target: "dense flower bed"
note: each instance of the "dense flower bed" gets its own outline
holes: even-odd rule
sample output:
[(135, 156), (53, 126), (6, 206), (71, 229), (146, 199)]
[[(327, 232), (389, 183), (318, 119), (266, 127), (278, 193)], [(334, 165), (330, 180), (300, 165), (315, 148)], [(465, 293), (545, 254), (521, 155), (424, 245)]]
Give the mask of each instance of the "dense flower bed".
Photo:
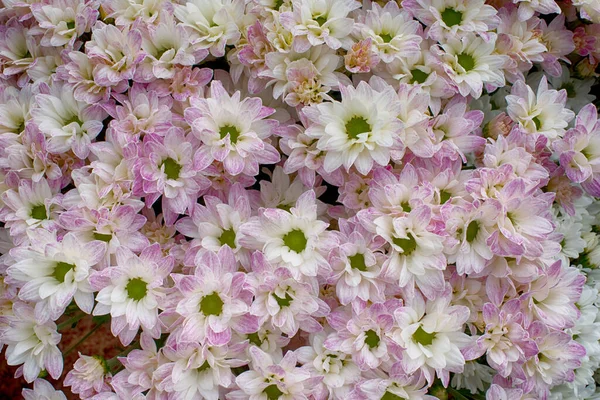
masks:
[[(0, 211), (0, 343), (7, 361), (29, 385), (22, 393), (25, 399), (164, 400), (241, 400), (600, 399), (600, 295), (600, 126), (594, 93), (600, 56), (600, 0), (405, 0), (401, 1), (301, 0), (0, 0)], [(107, 326), (123, 347), (115, 357), (82, 346), (86, 340), (107, 341)], [(82, 326), (88, 327), (67, 349), (60, 339)], [(72, 370), (62, 368), (66, 355), (80, 351)]]

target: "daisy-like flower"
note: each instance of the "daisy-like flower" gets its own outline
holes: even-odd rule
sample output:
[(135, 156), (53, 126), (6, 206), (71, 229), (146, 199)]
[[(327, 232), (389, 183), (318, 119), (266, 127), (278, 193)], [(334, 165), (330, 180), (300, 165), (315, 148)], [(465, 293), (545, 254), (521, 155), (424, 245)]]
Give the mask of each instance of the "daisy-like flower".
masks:
[(124, 345), (128, 345), (136, 335), (140, 327), (154, 338), (160, 337), (160, 325), (158, 321), (158, 314), (159, 304), (166, 295), (162, 287), (165, 279), (173, 267), (173, 260), (171, 256), (164, 257), (159, 244), (155, 243), (143, 250), (139, 257), (125, 247), (119, 247), (116, 252), (116, 266), (112, 266), (92, 275), (89, 280), (93, 288), (99, 291), (96, 297), (96, 306), (92, 315), (111, 314), (111, 330), (114, 335), (119, 337)]
[(106, 251), (106, 243), (97, 240), (87, 243), (83, 243), (72, 233), (67, 233), (59, 243), (56, 238), (56, 234), (42, 229), (37, 229), (30, 239), (35, 246), (14, 248), (11, 253), (16, 262), (7, 269), (7, 275), (20, 284), (19, 296), (22, 300), (35, 302), (35, 315), (40, 321), (55, 320), (59, 318), (73, 299), (81, 310), (87, 313), (91, 313), (93, 306), (93, 291), (88, 280), (91, 268), (102, 260)]
[(288, 267), (294, 276), (299, 279), (303, 276), (313, 277), (318, 275), (319, 270), (329, 270), (329, 265), (325, 257), (331, 248), (335, 247), (336, 241), (330, 232), (325, 232), (328, 224), (317, 219), (317, 208), (315, 192), (311, 190), (301, 195), (289, 212), (281, 209), (268, 209), (260, 208), (258, 217), (253, 217), (241, 226), (241, 231), (244, 235), (239, 242), (244, 246), (262, 251), (270, 262), (277, 263), (282, 263)]
[(151, 24), (157, 21), (161, 15), (161, 10), (164, 10), (165, 4), (165, 0), (136, 0), (132, 1), (126, 0), (112, 0), (110, 3), (110, 7), (111, 13), (106, 16), (114, 19), (117, 26), (127, 26), (132, 24), (138, 20), (145, 22), (143, 23)]
[(447, 266), (446, 258), (442, 252), (443, 248), (443, 238), (427, 229), (433, 216), (431, 210), (428, 206), (424, 205), (413, 210), (405, 216), (394, 218), (387, 216), (378, 217), (374, 222), (377, 234), (383, 237), (390, 245), (390, 254), (383, 266), (383, 273), (391, 279), (398, 280), (398, 286), (411, 288), (415, 283), (428, 299), (434, 299), (444, 291), (443, 271)]
[(337, 89), (341, 81), (345, 84), (349, 83), (348, 78), (343, 74), (335, 71), (339, 66), (343, 64), (342, 59), (335, 51), (326, 46), (311, 47), (308, 51), (301, 53), (294, 51), (285, 52), (275, 51), (268, 53), (265, 57), (266, 69), (259, 73), (258, 76), (267, 80), (266, 86), (273, 85), (273, 98), (277, 99), (283, 97), (288, 102), (287, 97), (293, 95), (290, 99), (301, 100), (303, 105), (320, 103), (324, 100), (332, 100), (327, 93), (332, 89)]
[(235, 184), (230, 190), (227, 204), (216, 197), (205, 195), (204, 200), (205, 206), (196, 203), (191, 211), (190, 216), (179, 219), (176, 224), (177, 231), (193, 239), (191, 245), (200, 245), (204, 249), (217, 253), (222, 246), (229, 246), (234, 252), (239, 261), (245, 266), (249, 265), (250, 256), (249, 251), (240, 245), (240, 226), (250, 219), (251, 213), (250, 199), (246, 190), (239, 184)]
[(39, 25), (30, 31), (33, 34), (44, 34), (40, 42), (42, 46), (52, 46), (56, 47), (66, 45), (73, 46), (76, 39), (83, 34), (90, 31), (93, 24), (98, 17), (99, 13), (97, 9), (98, 4), (92, 1), (66, 0), (60, 0), (50, 3), (34, 3), (31, 7), (31, 11)]
[(45, 380), (40, 378), (39, 378), (34, 381), (33, 389), (24, 388), (22, 391), (22, 395), (25, 400), (67, 400), (65, 394), (61, 391), (55, 389), (52, 384)]
[(225, 45), (234, 45), (239, 41), (241, 36), (240, 31), (244, 14), (245, 4), (243, 0), (192, 0), (184, 3), (175, 5), (174, 15), (186, 28), (190, 34), (192, 43), (197, 49), (208, 49), (213, 56), (218, 57), (222, 57), (225, 53)]
[(0, 196), (6, 207), (0, 214), (0, 216), (10, 230), (13, 240), (18, 244), (26, 240), (26, 233), (31, 230), (41, 227), (48, 230), (58, 230), (57, 220), (62, 196), (56, 193), (57, 189), (54, 184), (52, 189), (46, 179), (42, 179), (38, 182), (26, 180), (21, 180), (18, 189), (9, 189), (3, 192)]
[(210, 164), (210, 160), (199, 153), (194, 154), (194, 145), (185, 136), (182, 129), (173, 126), (163, 138), (156, 135), (145, 135), (144, 139), (141, 154), (134, 164), (133, 170), (136, 177), (134, 182), (133, 193), (145, 196), (146, 205), (150, 206), (163, 194), (163, 212), (182, 214), (195, 203), (200, 190), (206, 189), (209, 185), (209, 181), (200, 173)]
[(580, 298), (586, 278), (576, 267), (564, 267), (559, 259), (554, 263), (539, 277), (530, 283), (529, 290), (522, 296), (523, 300), (527, 302), (527, 309), (524, 313), (529, 320), (533, 320), (537, 319), (543, 322), (546, 326), (558, 329), (562, 329), (572, 327), (581, 314), (576, 303)]
[(184, 318), (178, 334), (183, 341), (197, 341), (218, 346), (230, 342), (232, 330), (244, 334), (253, 333), (258, 330), (258, 324), (255, 318), (248, 314), (251, 297), (251, 292), (243, 288), (246, 275), (237, 269), (237, 264), (232, 251), (228, 246), (223, 246), (217, 254), (207, 251), (197, 257), (197, 264), (194, 275), (172, 274), (176, 287), (183, 295), (173, 311)]
[(456, 86), (462, 96), (471, 95), (475, 98), (479, 98), (482, 93), (484, 84), (489, 88), (495, 88), (504, 86), (505, 82), (502, 70), (507, 58), (502, 55), (494, 54), (495, 50), (496, 37), (491, 35), (487, 41), (482, 38), (470, 33), (460, 38), (450, 37), (445, 43), (441, 45), (441, 49), (434, 49), (441, 67)]
[(385, 363), (395, 359), (399, 354), (398, 347), (389, 337), (394, 327), (394, 320), (391, 310), (398, 308), (401, 304), (396, 298), (383, 303), (376, 303), (368, 306), (366, 302), (358, 300), (353, 303), (351, 307), (339, 308), (330, 314), (327, 319), (334, 332), (330, 333), (324, 343), (324, 347), (329, 350), (336, 351), (351, 355), (354, 362), (362, 372), (374, 369)]
[(511, 119), (517, 123), (528, 133), (543, 135), (547, 137), (551, 140), (562, 137), (568, 124), (575, 116), (573, 112), (565, 107), (567, 96), (567, 92), (563, 89), (559, 91), (551, 89), (549, 89), (547, 80), (544, 76), (540, 82), (536, 93), (523, 81), (517, 81), (513, 86), (510, 95), (506, 96), (507, 106), (507, 112)]
[(289, 270), (283, 267), (273, 269), (261, 252), (255, 252), (252, 261), (252, 273), (247, 275), (248, 283), (248, 288), (255, 297), (249, 312), (257, 318), (260, 325), (264, 326), (268, 323), (290, 337), (295, 336), (299, 329), (308, 332), (317, 332), (322, 330), (322, 326), (315, 318), (326, 316), (330, 310), (327, 304), (317, 296), (313, 280), (308, 283), (301, 282), (292, 276)]
[(48, 137), (47, 148), (51, 153), (62, 153), (72, 149), (77, 157), (84, 159), (89, 155), (90, 145), (103, 128), (102, 122), (108, 114), (100, 107), (80, 102), (75, 99), (73, 93), (73, 88), (68, 85), (54, 83), (49, 93), (43, 93), (36, 95), (36, 101), (37, 107), (31, 110), (32, 120), (43, 133)]
[(358, 297), (364, 301), (381, 302), (385, 300), (383, 293), (385, 286), (379, 278), (384, 257), (383, 253), (376, 251), (385, 243), (380, 237), (376, 237), (354, 221), (340, 219), (338, 223), (342, 237), (340, 246), (333, 249), (329, 256), (333, 272), (328, 282), (336, 287), (336, 293), (342, 305), (347, 305)]
[(288, 351), (281, 360), (274, 360), (272, 356), (266, 353), (256, 346), (252, 346), (249, 351), (251, 359), (251, 369), (237, 376), (236, 381), (239, 390), (228, 393), (226, 397), (229, 400), (238, 400), (249, 399), (265, 400), (285, 398), (296, 399), (307, 399), (306, 394), (310, 388), (311, 383), (309, 371), (296, 366), (298, 358), (294, 352)]
[(554, 150), (559, 154), (560, 163), (569, 179), (574, 182), (581, 183), (583, 188), (590, 194), (596, 196), (600, 196), (600, 183), (599, 179), (600, 173), (599, 163), (600, 159), (600, 123), (598, 123), (598, 113), (596, 108), (592, 103), (582, 108), (577, 116), (574, 128), (567, 131), (563, 139), (555, 141), (553, 145)]
[(499, 214), (499, 210), (494, 205), (485, 203), (483, 204), (477, 202), (475, 206), (468, 205), (464, 207), (459, 206), (453, 207), (449, 210), (443, 210), (442, 213), (446, 214), (446, 231), (451, 234), (455, 235), (458, 244), (448, 252), (448, 262), (456, 264), (457, 271), (459, 275), (467, 274), (478, 273), (484, 270), (489, 260), (493, 258), (493, 253), (487, 244), (487, 240), (494, 228), (496, 218)]
[(225, 345), (219, 346), (186, 341), (178, 343), (169, 343), (163, 348), (160, 359), (161, 364), (155, 371), (152, 376), (155, 388), (162, 396), (166, 395), (173, 398), (189, 399), (200, 398), (208, 400), (217, 400), (222, 399), (219, 392), (221, 388), (228, 388), (233, 386), (235, 377), (231, 369), (246, 365), (248, 360), (244, 360), (243, 345), (236, 344), (229, 346)]
[(296, 350), (298, 361), (304, 364), (304, 368), (308, 369), (313, 376), (323, 377), (323, 379), (315, 390), (316, 397), (321, 398), (326, 398), (330, 395), (336, 396), (342, 395), (360, 378), (360, 370), (351, 360), (350, 355), (346, 353), (329, 350), (323, 346), (327, 335), (324, 331), (315, 334), (311, 334), (309, 339), (310, 345), (301, 347)]
[(489, 32), (497, 26), (499, 22), (496, 9), (493, 6), (486, 4), (484, 0), (469, 0), (465, 1), (455, 0), (404, 0), (401, 5), (413, 14), (417, 18), (428, 27), (427, 32), (428, 37), (438, 41), (442, 41), (449, 37), (463, 36), (467, 33), (476, 33), (487, 39), (489, 38)]
[(513, 367), (517, 370), (524, 361), (536, 355), (538, 351), (537, 346), (523, 326), (523, 315), (520, 309), (522, 304), (520, 300), (514, 299), (509, 301), (499, 308), (491, 303), (486, 303), (483, 307), (483, 318), (485, 325), (484, 333), (462, 351), (467, 359), (473, 360), (485, 354), (487, 362), (503, 377), (507, 377), (513, 373)]
[(437, 373), (445, 387), (449, 382), (449, 372), (461, 373), (466, 362), (460, 350), (469, 343), (470, 337), (464, 333), (464, 325), (469, 317), (470, 309), (464, 306), (450, 305), (451, 295), (448, 289), (445, 294), (432, 301), (427, 301), (417, 293), (412, 296), (408, 304), (397, 309), (394, 314), (398, 327), (392, 334), (393, 339), (404, 348), (401, 361), (404, 371), (409, 374), (421, 369), (430, 384)]
[(43, 323), (38, 322), (32, 307), (22, 302), (14, 302), (13, 307), (13, 315), (6, 317), (6, 325), (0, 333), (0, 344), (8, 346), (5, 350), (7, 364), (14, 366), (21, 365), (17, 371), (18, 376), (23, 376), (26, 381), (30, 383), (37, 379), (42, 370), (47, 371), (53, 379), (58, 379), (62, 373), (63, 367), (62, 354), (56, 345), (60, 342), (61, 337), (54, 322), (50, 321)]
[(372, 50), (383, 62), (388, 63), (395, 59), (401, 59), (417, 55), (420, 51), (419, 46), (423, 38), (420, 35), (421, 29), (418, 22), (412, 19), (411, 14), (400, 8), (396, 2), (387, 2), (384, 7), (374, 2), (371, 9), (367, 11), (364, 17), (358, 19), (357, 29), (359, 38), (366, 40), (370, 40)]
[(191, 98), (192, 107), (185, 110), (185, 116), (194, 133), (204, 144), (198, 151), (207, 159), (223, 162), (225, 170), (233, 176), (242, 173), (253, 176), (258, 175), (258, 164), (273, 164), (279, 161), (280, 157), (276, 149), (270, 144), (269, 139), (274, 129), (278, 124), (276, 119), (265, 119), (274, 113), (274, 109), (263, 107), (261, 98), (246, 98), (240, 102), (241, 93), (237, 91), (231, 97), (227, 92), (220, 81), (212, 81), (209, 98)]
[(306, 107), (302, 110), (308, 121), (308, 126), (304, 134), (311, 138), (318, 139), (317, 148), (326, 152), (324, 163), (325, 172), (330, 173), (343, 166), (347, 172), (353, 165), (363, 176), (370, 172), (374, 163), (384, 166), (388, 164), (393, 152), (403, 150), (403, 145), (398, 137), (402, 124), (397, 117), (401, 112), (402, 105), (392, 87), (386, 84), (378, 91), (362, 80), (356, 88), (349, 86), (340, 86), (342, 100), (313, 105)]
[(64, 380), (64, 386), (70, 387), (71, 392), (75, 394), (79, 394), (81, 398), (89, 398), (97, 394), (111, 389), (105, 381), (105, 377), (107, 374), (107, 368), (106, 361), (100, 356), (87, 356), (79, 353), (79, 357), (75, 363), (72, 370), (68, 372)]
[(95, 65), (93, 72), (93, 78), (95, 82), (102, 86), (118, 86), (122, 81), (133, 79), (136, 66), (145, 58), (145, 54), (141, 52), (142, 37), (139, 31), (126, 27), (122, 30), (113, 25), (109, 25), (102, 22), (98, 21), (92, 29), (92, 39), (85, 44), (86, 53)]
[(360, 2), (353, 0), (293, 0), (292, 5), (292, 11), (280, 13), (279, 18), (282, 26), (294, 35), (293, 44), (294, 50), (298, 52), (308, 51), (311, 46), (318, 46), (324, 44), (335, 50), (342, 48), (348, 49), (352, 41), (349, 36), (354, 27), (354, 20), (347, 17), (350, 12), (360, 7)]

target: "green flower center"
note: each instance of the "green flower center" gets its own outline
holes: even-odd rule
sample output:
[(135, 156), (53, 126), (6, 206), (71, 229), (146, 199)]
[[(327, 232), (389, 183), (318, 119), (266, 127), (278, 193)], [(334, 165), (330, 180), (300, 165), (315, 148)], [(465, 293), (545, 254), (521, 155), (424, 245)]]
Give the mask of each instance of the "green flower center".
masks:
[(457, 55), (458, 64), (467, 72), (473, 70), (475, 67), (475, 60), (472, 55), (464, 53), (460, 53), (462, 54)]
[(371, 348), (377, 347), (380, 342), (380, 338), (374, 330), (369, 330), (365, 332), (365, 338), (364, 342)]
[(139, 278), (134, 278), (129, 280), (128, 284), (126, 286), (128, 297), (136, 301), (138, 301), (142, 299), (146, 296), (147, 292), (147, 283)]
[(466, 240), (470, 243), (474, 241), (477, 236), (478, 233), (480, 228), (479, 223), (476, 221), (471, 221), (468, 226), (467, 229), (466, 236)]
[(67, 23), (66, 24), (68, 29), (70, 30), (75, 28), (75, 21), (67, 21)]
[(414, 69), (410, 71), (410, 72), (412, 76), (412, 82), (410, 83), (416, 83), (414, 82), (421, 84), (425, 82), (429, 75), (429, 74), (426, 73), (418, 69)]
[(291, 250), (297, 253), (301, 252), (306, 248), (307, 242), (306, 237), (302, 231), (297, 229), (294, 229), (283, 236), (283, 241), (285, 246), (286, 246)]
[(249, 342), (257, 346), (260, 346), (262, 343), (262, 341), (259, 336), (258, 332), (254, 332), (256, 333), (251, 333), (247, 335), (247, 340), (248, 338)]
[(95, 232), (93, 233), (93, 237), (96, 241), (97, 240), (103, 241), (109, 243), (112, 238), (112, 234), (104, 234)]
[(210, 369), (210, 363), (209, 365), (208, 361), (206, 361), (198, 368), (197, 369), (198, 372), (202, 372), (207, 370)]
[(67, 126), (72, 123), (76, 123), (77, 125), (82, 126), (83, 124), (78, 115), (74, 115), (69, 119), (64, 121), (64, 126)]
[(231, 125), (226, 125), (222, 127), (221, 127), (219, 131), (221, 139), (223, 139), (228, 135), (229, 135), (231, 143), (236, 143), (240, 134), (240, 131), (235, 127)]
[(407, 400), (404, 398), (394, 394), (389, 391), (386, 391), (380, 400)]
[(235, 249), (236, 247), (235, 243), (236, 235), (235, 231), (233, 229), (229, 229), (227, 230), (223, 230), (223, 231), (219, 238), (220, 244), (229, 246), (231, 249)]
[(216, 292), (209, 295), (204, 296), (201, 300), (200, 305), (200, 311), (206, 316), (213, 315), (217, 315), (217, 316), (221, 314), (223, 309), (223, 302), (219, 295)]
[(542, 128), (542, 124), (539, 118), (537, 116), (532, 118), (532, 121), (535, 125), (537, 131), (538, 129), (538, 131)]
[(327, 21), (327, 16), (322, 15), (313, 19), (321, 26), (323, 26)]
[(387, 33), (382, 33), (378, 36), (380, 36), (384, 43), (390, 43), (391, 41), (394, 37)]
[(347, 258), (349, 259), (351, 268), (356, 269), (360, 271), (366, 271), (367, 267), (365, 263), (365, 259), (363, 254), (358, 253), (354, 255)]
[(168, 179), (172, 179), (175, 180), (179, 178), (179, 175), (182, 167), (173, 159), (169, 157), (164, 160), (161, 166), (164, 167), (164, 172), (166, 175)]
[(441, 14), (442, 20), (448, 27), (452, 27), (452, 26), (460, 24), (462, 22), (463, 14), (462, 12), (455, 10), (451, 8), (446, 8)]
[(451, 198), (451, 194), (446, 191), (442, 190), (440, 192), (440, 204), (444, 204)]
[(413, 333), (413, 337), (416, 342), (424, 346), (431, 345), (436, 336), (435, 333), (426, 333), (420, 325), (419, 328)]
[(63, 262), (58, 262), (56, 265), (52, 275), (58, 282), (63, 283), (64, 283), (66, 274), (75, 268), (75, 266), (76, 265)]
[(43, 205), (37, 205), (33, 207), (32, 206), (31, 212), (30, 214), (33, 219), (39, 220), (43, 220), (47, 219), (47, 214), (45, 205), (41, 204)]
[(364, 117), (355, 116), (347, 122), (345, 126), (348, 137), (352, 139), (356, 140), (361, 133), (371, 132), (371, 126)]
[(284, 298), (280, 297), (273, 293), (272, 294), (272, 295), (276, 300), (278, 304), (281, 308), (289, 306), (293, 300), (293, 298), (286, 292)]
[(274, 384), (273, 384), (266, 387), (263, 392), (264, 393), (266, 394), (268, 400), (275, 400), (279, 399), (283, 392), (279, 390), (278, 386)]
[(416, 241), (412, 234), (408, 233), (408, 237), (406, 238), (393, 238), (392, 240), (394, 244), (400, 247), (403, 251), (404, 255), (409, 255), (416, 249), (417, 245)]

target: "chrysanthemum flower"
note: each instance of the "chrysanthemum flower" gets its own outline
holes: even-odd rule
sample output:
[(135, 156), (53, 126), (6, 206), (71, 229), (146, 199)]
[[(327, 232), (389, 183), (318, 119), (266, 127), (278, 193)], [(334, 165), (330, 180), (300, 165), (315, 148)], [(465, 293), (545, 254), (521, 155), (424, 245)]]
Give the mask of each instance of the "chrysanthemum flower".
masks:
[(495, 54), (496, 37), (492, 36), (486, 41), (470, 33), (459, 39), (451, 37), (436, 51), (441, 66), (456, 86), (462, 96), (472, 95), (475, 99), (481, 96), (484, 84), (488, 87), (495, 88), (503, 86), (505, 82), (502, 69), (506, 61), (505, 56)]
[(49, 232), (39, 228), (31, 237), (32, 246), (14, 248), (12, 252), (16, 262), (8, 268), (7, 275), (20, 284), (19, 296), (22, 300), (35, 302), (35, 315), (40, 321), (55, 320), (61, 316), (73, 298), (79, 308), (87, 313), (91, 313), (94, 304), (93, 299), (93, 292), (88, 279), (92, 268), (102, 260), (106, 250), (106, 243), (97, 240), (87, 243), (80, 242), (73, 233), (66, 234), (59, 243), (56, 238), (56, 233)]
[(36, 101), (37, 107), (31, 110), (32, 120), (37, 126), (48, 138), (48, 151), (55, 153), (61, 153), (72, 149), (77, 157), (84, 159), (89, 155), (89, 148), (91, 143), (99, 134), (103, 127), (102, 121), (106, 118), (107, 114), (104, 110), (96, 105), (90, 105), (77, 101), (73, 95), (73, 90), (69, 85), (59, 84), (53, 84), (49, 92), (36, 95)]
[(162, 287), (165, 279), (173, 267), (173, 257), (164, 257), (159, 244), (156, 243), (144, 249), (139, 257), (125, 247), (118, 248), (116, 254), (116, 265), (105, 269), (91, 276), (90, 281), (93, 288), (99, 291), (96, 297), (96, 304), (93, 314), (98, 315), (111, 314), (111, 330), (114, 335), (119, 337), (124, 345), (128, 345), (136, 335), (140, 327), (154, 338), (160, 337), (161, 330), (158, 318), (159, 303), (166, 296)]
[(435, 40), (442, 41), (446, 38), (456, 36), (462, 36), (470, 32), (478, 34), (485, 38), (489, 38), (489, 32), (496, 27), (500, 20), (496, 17), (497, 11), (493, 6), (486, 4), (484, 0), (470, 0), (466, 1), (450, 0), (406, 0), (402, 2), (402, 6), (413, 14), (423, 23), (427, 26), (427, 35)]
[(240, 39), (240, 29), (242, 20), (244, 16), (244, 0), (194, 0), (175, 6), (174, 15), (183, 25), (187, 29), (191, 36), (191, 41), (194, 46), (199, 49), (208, 49), (213, 56), (218, 57), (222, 57), (225, 53), (225, 45), (235, 45)]
[(293, 0), (292, 5), (292, 11), (284, 12), (279, 15), (280, 21), (283, 27), (291, 32), (294, 37), (293, 42), (294, 50), (301, 53), (308, 50), (312, 46), (318, 46), (324, 44), (335, 50), (341, 48), (350, 48), (351, 39), (349, 35), (354, 27), (354, 20), (347, 17), (350, 12), (361, 6), (356, 0)]
[(290, 337), (294, 336), (300, 329), (307, 332), (317, 332), (322, 330), (322, 326), (315, 318), (327, 316), (329, 309), (328, 305), (317, 296), (313, 279), (305, 283), (297, 280), (288, 269), (283, 267), (273, 268), (261, 252), (255, 252), (252, 261), (252, 273), (248, 275), (248, 288), (255, 297), (250, 308), (249, 312), (257, 318), (260, 325), (272, 326)]
[(466, 346), (471, 339), (464, 332), (464, 323), (468, 320), (470, 311), (467, 307), (451, 305), (450, 301), (451, 297), (449, 291), (433, 301), (426, 301), (423, 297), (416, 293), (405, 306), (397, 309), (394, 314), (398, 327), (392, 334), (393, 339), (404, 348), (401, 361), (404, 371), (411, 373), (421, 369), (430, 384), (436, 374), (442, 381), (444, 385), (448, 385), (450, 372), (458, 373), (462, 372), (465, 360), (460, 350)]
[(236, 383), (239, 388), (238, 390), (228, 393), (226, 397), (228, 400), (259, 399), (277, 399), (284, 397), (299, 399), (306, 399), (306, 394), (311, 388), (309, 379), (311, 374), (307, 370), (297, 367), (297, 357), (294, 352), (288, 351), (282, 360), (274, 360), (272, 356), (266, 353), (254, 346), (250, 349), (250, 353), (252, 360), (251, 369), (237, 376)]
[(390, 253), (383, 266), (383, 272), (389, 279), (398, 280), (398, 286), (412, 288), (414, 284), (421, 290), (428, 299), (434, 299), (444, 291), (444, 284), (443, 271), (447, 265), (445, 256), (442, 252), (444, 238), (428, 229), (432, 216), (431, 208), (424, 205), (413, 210), (405, 216), (394, 218), (384, 216), (377, 218), (374, 222), (377, 234), (383, 237), (390, 245)]
[(393, 151), (399, 151), (403, 150), (402, 142), (398, 139), (398, 134), (402, 128), (402, 124), (397, 118), (401, 111), (402, 105), (392, 87), (387, 86), (378, 91), (365, 82), (360, 82), (356, 88), (349, 86), (340, 88), (342, 95), (342, 100), (314, 105), (303, 109), (304, 114), (308, 120), (308, 126), (305, 133), (309, 137), (318, 139), (317, 148), (322, 151), (326, 151), (324, 166), (325, 171), (330, 173), (342, 166), (348, 171), (353, 165), (363, 175), (367, 174), (372, 168), (374, 163), (384, 166), (388, 164)]
[(104, 391), (111, 390), (110, 386), (105, 382), (105, 376), (107, 373), (105, 360), (99, 356), (86, 356), (79, 353), (79, 357), (73, 366), (73, 370), (69, 371), (64, 380), (64, 385), (70, 388), (71, 392), (75, 394), (79, 394), (81, 398), (89, 398)]
[(217, 254), (208, 251), (201, 254), (197, 261), (197, 266), (193, 275), (172, 274), (177, 289), (181, 292), (182, 296), (173, 311), (183, 317), (181, 328), (178, 332), (178, 336), (183, 341), (197, 341), (217, 346), (226, 344), (231, 340), (232, 330), (241, 333), (253, 333), (257, 331), (258, 325), (256, 318), (248, 314), (251, 294), (244, 286), (246, 275), (237, 270), (237, 265), (232, 249), (224, 245)]
[(53, 379), (58, 379), (62, 373), (63, 369), (62, 354), (57, 346), (61, 338), (55, 323), (51, 321), (40, 323), (35, 316), (33, 307), (21, 302), (14, 302), (13, 307), (13, 316), (7, 317), (6, 326), (0, 334), (0, 343), (8, 345), (5, 351), (7, 364), (15, 366), (20, 365), (16, 375), (22, 375), (27, 382), (33, 382), (43, 370), (47, 371)]
[(258, 173), (258, 164), (272, 164), (278, 162), (280, 157), (275, 148), (270, 144), (268, 139), (278, 123), (275, 119), (265, 119), (276, 111), (262, 105), (261, 98), (247, 98), (241, 101), (239, 91), (230, 96), (219, 81), (214, 81), (211, 85), (211, 97), (204, 99), (192, 98), (191, 103), (193, 107), (186, 109), (185, 116), (194, 133), (205, 144), (199, 150), (203, 157), (212, 160), (223, 162), (226, 171), (232, 175), (237, 175), (241, 173), (254, 176)]
[(78, 37), (85, 33), (90, 31), (93, 24), (98, 17), (97, 3), (90, 1), (66, 0), (60, 0), (50, 3), (34, 3), (31, 7), (31, 11), (39, 26), (32, 29), (31, 34), (44, 34), (40, 42), (42, 46), (52, 46), (56, 47), (66, 45), (72, 47)]
[(566, 90), (557, 91), (548, 88), (547, 78), (543, 77), (540, 82), (536, 93), (522, 81), (517, 81), (513, 86), (510, 95), (506, 96), (508, 115), (525, 130), (529, 133), (533, 133), (547, 136), (551, 140), (563, 135), (568, 124), (575, 116), (573, 112), (565, 107), (567, 96)]
[(400, 8), (396, 2), (387, 2), (383, 8), (378, 3), (372, 3), (372, 8), (363, 15), (359, 17), (359, 22), (356, 29), (358, 37), (364, 40), (370, 40), (373, 52), (385, 63), (389, 63), (395, 59), (402, 59), (416, 55), (420, 51), (419, 46), (422, 40), (421, 33), (421, 28), (417, 21), (413, 20), (410, 14)]
[(325, 232), (328, 224), (317, 219), (317, 208), (315, 194), (312, 190), (304, 193), (297, 201), (295, 207), (291, 208), (289, 212), (281, 209), (259, 209), (259, 216), (252, 218), (241, 226), (241, 231), (244, 235), (240, 242), (244, 246), (262, 251), (267, 259), (274, 263), (281, 263), (289, 268), (293, 275), (299, 279), (303, 276), (313, 277), (318, 275), (320, 271), (329, 270), (329, 265), (325, 257), (336, 242), (330, 232)]

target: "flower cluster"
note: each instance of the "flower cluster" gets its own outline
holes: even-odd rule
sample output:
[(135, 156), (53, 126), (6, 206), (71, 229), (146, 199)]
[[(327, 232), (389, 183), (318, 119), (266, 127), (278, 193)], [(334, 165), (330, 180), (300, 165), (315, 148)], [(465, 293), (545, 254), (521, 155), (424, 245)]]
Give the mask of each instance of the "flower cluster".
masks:
[[(30, 385), (21, 392), (25, 399), (160, 400), (269, 400), (600, 399), (600, 175), (600, 122), (593, 92), (600, 65), (600, 4), (595, 0), (65, 0), (0, 0), (0, 345), (9, 366)], [(81, 344), (105, 326), (124, 350), (113, 358)], [(75, 331), (81, 340), (68, 348), (62, 339)], [(74, 365), (64, 362), (72, 350), (80, 350)], [(78, 332), (80, 320), (92, 323), (91, 331)]]

